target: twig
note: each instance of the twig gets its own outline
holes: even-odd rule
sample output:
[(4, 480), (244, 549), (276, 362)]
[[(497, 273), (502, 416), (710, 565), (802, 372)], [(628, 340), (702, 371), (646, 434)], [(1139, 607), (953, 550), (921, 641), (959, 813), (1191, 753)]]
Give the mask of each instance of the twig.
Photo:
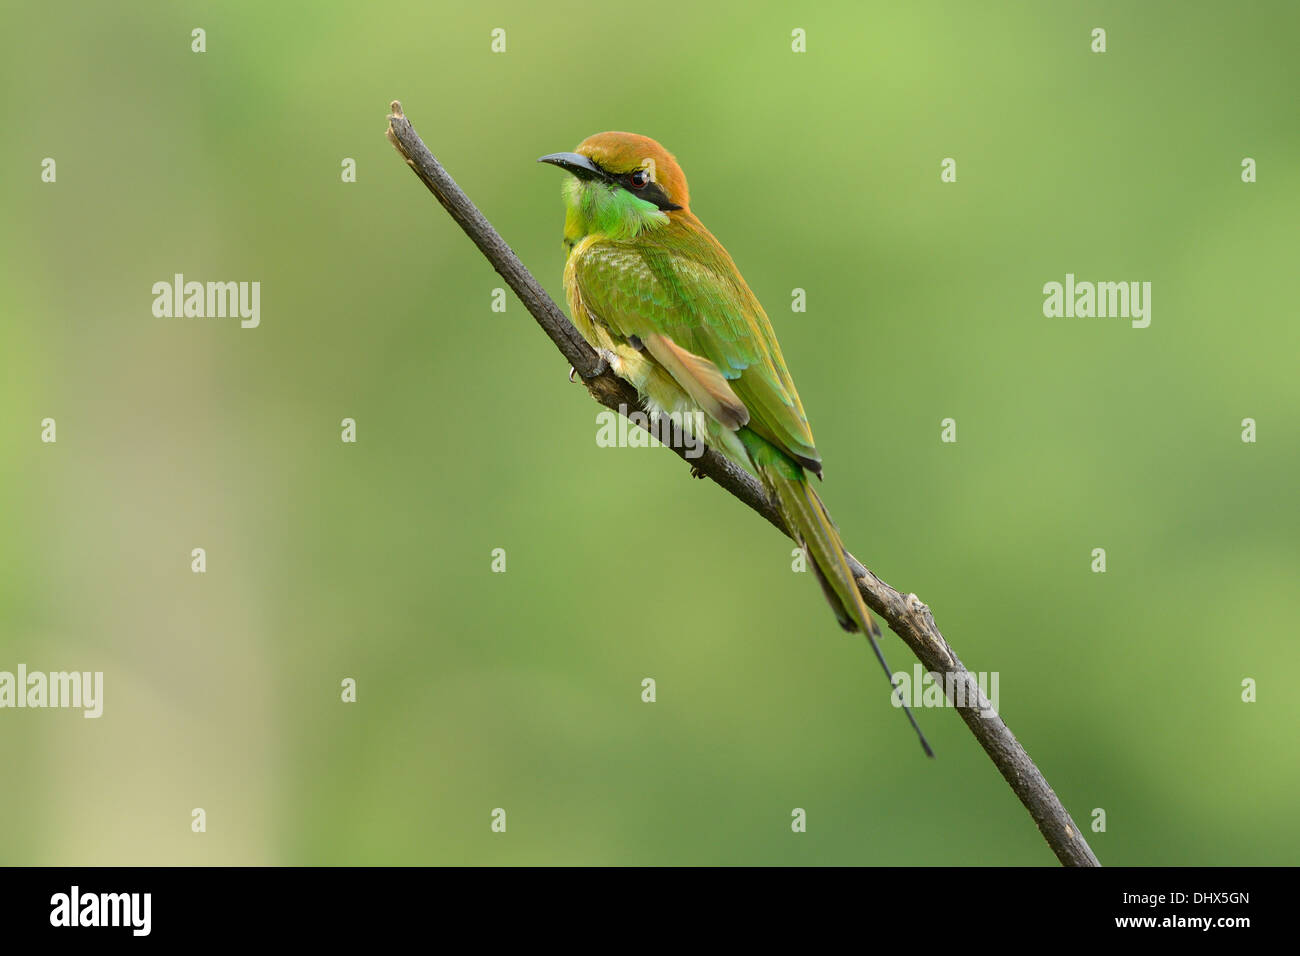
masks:
[[(913, 593), (905, 596), (883, 582), (850, 554), (848, 559), (866, 604), (908, 645), (934, 679), (948, 693), (960, 715), (1028, 811), (1062, 865), (1100, 866), (1096, 856), (1049, 784), (999, 715), (994, 714), (972, 677), (940, 632), (929, 609)], [(387, 135), (400, 154), (510, 286), (601, 405), (625, 415), (632, 410), (644, 410), (634, 388), (609, 371), (542, 287), (425, 146), (397, 102), (392, 102)], [(698, 451), (666, 432), (655, 436), (703, 474), (788, 535), (787, 528), (757, 479), (710, 447), (697, 457)], [(951, 692), (958, 686), (966, 688), (964, 702)]]

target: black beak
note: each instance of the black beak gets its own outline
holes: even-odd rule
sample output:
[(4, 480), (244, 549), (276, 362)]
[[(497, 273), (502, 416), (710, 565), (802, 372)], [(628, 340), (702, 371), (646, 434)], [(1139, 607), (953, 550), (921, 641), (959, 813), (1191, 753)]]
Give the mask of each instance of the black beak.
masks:
[(590, 159), (580, 154), (569, 152), (559, 152), (540, 157), (538, 161), (555, 165), (571, 173), (580, 179), (589, 180), (594, 179), (609, 180), (607, 174)]
[(581, 180), (593, 180), (607, 183), (612, 187), (620, 187), (653, 204), (662, 211), (680, 210), (682, 207), (671, 202), (659, 184), (654, 182), (637, 184), (631, 183), (629, 174), (615, 175), (602, 168), (586, 156), (571, 152), (561, 152), (540, 157), (538, 161), (555, 165), (569, 172)]

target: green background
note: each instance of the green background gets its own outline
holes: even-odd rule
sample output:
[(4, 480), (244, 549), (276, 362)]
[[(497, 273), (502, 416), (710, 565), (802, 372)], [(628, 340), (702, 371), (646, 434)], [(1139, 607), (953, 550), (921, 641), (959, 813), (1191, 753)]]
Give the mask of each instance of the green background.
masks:
[[(918, 593), (971, 670), (1000, 672), (1001, 712), (1082, 826), (1103, 807), (1108, 829), (1088, 837), (1107, 864), (1297, 864), (1297, 694), (1300, 540), (1295, 221), (1300, 217), (1294, 4), (873, 4), (51, 3), (10, 4), (1, 42), (0, 255), (0, 669), (103, 670), (106, 712), (0, 710), (0, 862), (12, 864), (1053, 864), (1026, 813), (953, 711), (918, 714), (939, 755), (926, 762), (860, 639), (842, 636), (810, 575), (792, 573), (788, 542), (665, 450), (596, 447), (596, 407), (514, 297), (502, 315), (489, 307), (500, 280), (384, 140), (388, 101), (398, 97), (424, 139), (553, 295), (561, 295), (561, 173), (534, 160), (607, 128), (645, 132), (675, 151), (689, 177), (694, 210), (727, 246), (774, 320), (827, 465), (823, 495), (853, 551), (899, 590)], [(186, 278), (262, 282), (261, 322), (153, 317), (152, 283)], [(1043, 317), (1043, 283), (1079, 279), (1152, 282), (1152, 323)], [(911, 654), (887, 634), (890, 663), (911, 670)], [(1108, 30), (1108, 53), (1090, 53), (1092, 28)], [(358, 703), (340, 702), (342, 678), (358, 680)], [(343, 417), (357, 419), (358, 443), (339, 441)], [(958, 182), (940, 183), (942, 158), (957, 159)], [(57, 419), (57, 444), (40, 442), (42, 418)], [(193, 547), (207, 549), (207, 574), (190, 572)], [(507, 550), (507, 573), (490, 573), (492, 548)], [(207, 53), (191, 53), (191, 28), (207, 30)], [(1258, 160), (1258, 183), (1240, 181), (1245, 156)], [(40, 182), (42, 158), (57, 160), (57, 183)], [(357, 183), (340, 182), (343, 157), (357, 160)], [(957, 420), (957, 444), (939, 442), (945, 417)], [(658, 702), (641, 702), (642, 678), (656, 678)], [(1107, 549), (1107, 573), (1090, 572), (1094, 547)], [(206, 809), (207, 833), (190, 832), (193, 807)], [(1244, 417), (1258, 421), (1258, 443), (1241, 442)], [(807, 313), (790, 312), (793, 288), (807, 290)], [(506, 29), (507, 53), (489, 51), (494, 27)], [(807, 833), (790, 832), (794, 807), (807, 810)], [(794, 27), (807, 30), (807, 53), (790, 51)], [(506, 834), (489, 829), (495, 807), (508, 811)], [(1257, 703), (1240, 701), (1246, 677), (1259, 682)]]

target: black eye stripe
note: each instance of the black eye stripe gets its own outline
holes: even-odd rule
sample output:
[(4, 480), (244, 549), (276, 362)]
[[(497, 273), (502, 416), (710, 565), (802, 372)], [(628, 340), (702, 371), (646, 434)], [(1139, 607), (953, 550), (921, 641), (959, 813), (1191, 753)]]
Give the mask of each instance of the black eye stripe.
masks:
[(633, 190), (634, 194), (655, 204), (659, 209), (667, 211), (682, 209), (682, 207), (671, 202), (661, 186), (656, 182), (651, 182), (640, 189)]
[(632, 184), (631, 177), (635, 172), (644, 172), (644, 170), (637, 170), (621, 175), (610, 173), (593, 160), (592, 162), (609, 182), (626, 189), (634, 195), (652, 203), (661, 210), (666, 211), (680, 210), (682, 207), (671, 202), (659, 183), (652, 180), (639, 188)]

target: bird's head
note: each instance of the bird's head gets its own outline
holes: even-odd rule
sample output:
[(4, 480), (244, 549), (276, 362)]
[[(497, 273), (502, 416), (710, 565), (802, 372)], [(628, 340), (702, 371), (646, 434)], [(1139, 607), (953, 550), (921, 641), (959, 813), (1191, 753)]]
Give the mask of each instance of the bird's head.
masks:
[(673, 156), (657, 142), (649, 137), (623, 132), (605, 132), (588, 137), (573, 151), (542, 156), (538, 161), (556, 165), (573, 175), (565, 181), (564, 194), (568, 210), (566, 238), (595, 233), (616, 239), (631, 238), (643, 231), (668, 225), (671, 213), (689, 210), (689, 194), (685, 176)]

